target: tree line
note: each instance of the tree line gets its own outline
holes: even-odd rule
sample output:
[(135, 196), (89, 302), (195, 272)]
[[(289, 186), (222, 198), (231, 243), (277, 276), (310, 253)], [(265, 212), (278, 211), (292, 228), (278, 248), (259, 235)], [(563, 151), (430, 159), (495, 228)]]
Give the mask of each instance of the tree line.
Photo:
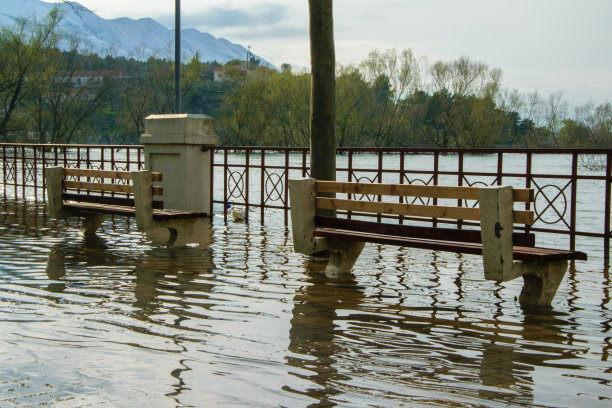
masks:
[[(502, 87), (502, 71), (466, 57), (433, 63), (415, 56), (411, 50), (372, 51), (360, 65), (338, 66), (336, 76), (336, 136), (338, 146), (353, 147), (570, 147), (612, 148), (612, 107), (610, 103), (596, 105), (592, 103), (571, 107), (559, 93), (543, 96), (537, 93), (523, 94)], [(101, 57), (88, 52), (80, 39), (63, 34), (58, 28), (62, 15), (56, 9), (42, 21), (24, 19), (0, 30), (0, 142), (71, 143), (136, 143), (144, 128), (144, 117), (157, 113), (174, 113), (174, 64), (169, 53), (143, 61), (136, 49), (133, 58), (111, 56)], [(215, 118), (217, 131), (224, 145), (309, 146), (310, 72), (295, 72), (285, 63), (280, 71), (258, 67), (257, 61), (231, 61), (226, 63), (220, 80), (214, 81), (213, 70), (222, 65), (214, 61), (202, 63), (197, 55), (182, 66), (182, 104), (186, 112), (208, 114)]]

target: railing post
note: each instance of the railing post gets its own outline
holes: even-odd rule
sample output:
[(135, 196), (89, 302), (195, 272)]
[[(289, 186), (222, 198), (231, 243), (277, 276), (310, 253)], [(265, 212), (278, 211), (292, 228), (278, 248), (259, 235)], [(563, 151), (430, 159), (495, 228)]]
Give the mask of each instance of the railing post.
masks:
[(211, 217), (213, 212), (214, 198), (214, 169), (215, 149), (211, 147), (210, 166), (210, 191), (209, 193), (210, 197), (210, 201), (209, 205), (211, 210)]
[(612, 154), (608, 153), (606, 156), (605, 194), (605, 205), (604, 236), (604, 261), (608, 264), (610, 256), (611, 222), (610, 218), (611, 218), (610, 212), (611, 200), (612, 171)]
[(285, 151), (285, 156), (284, 189), (284, 218), (285, 226), (288, 226), (289, 222), (289, 205), (290, 201), (289, 196), (289, 189), (288, 185), (289, 181), (290, 157), (288, 148)]
[(307, 168), (306, 164), (307, 156), (307, 150), (303, 150), (302, 153), (302, 178), (306, 178), (307, 174)]
[[(378, 183), (382, 183), (383, 179), (382, 180), (383, 162), (383, 152), (379, 150), (378, 155)], [(382, 218), (381, 214), (377, 214), (377, 222), (381, 222)], [(378, 195), (378, 202), (382, 202), (382, 195)]]
[(2, 146), (3, 164), (3, 190), (6, 195), (6, 185), (7, 181), (6, 172), (7, 170), (6, 165), (7, 161), (6, 152), (6, 146)]
[(502, 185), (503, 169), (503, 152), (498, 152), (497, 155), (497, 185), (500, 186)]
[(142, 155), (144, 148), (139, 148), (138, 151), (138, 170), (143, 170), (144, 168), (144, 164), (142, 159)]
[[(399, 184), (404, 184), (405, 174), (405, 153), (403, 149), (400, 153), (400, 163)], [(400, 215), (399, 218), (399, 224), (403, 224), (404, 219), (404, 215)], [(400, 196), (399, 199), (399, 203), (404, 203), (404, 196)]]
[[(439, 152), (435, 150), (434, 155), (434, 160), (433, 179), (433, 183), (434, 185), (438, 185), (439, 179)], [(437, 227), (437, 219), (433, 219), (432, 223), (433, 227)], [(437, 205), (438, 201), (437, 198), (433, 198), (433, 205)]]
[(26, 186), (27, 182), (26, 165), (26, 161), (27, 157), (26, 156), (25, 148), (22, 144), (21, 149), (21, 157), (22, 189), (22, 198), (25, 199), (26, 197)]
[(265, 173), (264, 175), (265, 169), (265, 150), (261, 149), (261, 160), (260, 181), (261, 185), (260, 190), (260, 201), (261, 205), (260, 210), (260, 222), (262, 226), (264, 223), (264, 203), (266, 202), (265, 193)]
[[(528, 152), (526, 156), (526, 166), (525, 173), (526, 177), (525, 182), (525, 187), (530, 189), (532, 184), (532, 152)], [(525, 210), (531, 210), (531, 202), (526, 202), (525, 205)], [(525, 232), (528, 234), (531, 228), (531, 225), (525, 225)]]
[(571, 187), (571, 204), (570, 223), (570, 250), (575, 250), (576, 234), (576, 209), (577, 193), (578, 159), (578, 153), (574, 152), (572, 155), (572, 164)]
[(224, 157), (223, 172), (224, 192), (223, 199), (224, 217), (224, 221), (227, 222), (227, 215), (228, 195), (227, 197), (228, 191), (228, 150), (224, 148)]
[[(458, 159), (458, 186), (462, 186), (463, 185), (463, 181), (464, 175), (463, 177), (464, 159), (463, 152), (461, 151), (457, 154), (459, 154)], [(457, 220), (457, 225), (458, 229), (462, 229), (462, 222), (461, 220)], [(463, 204), (462, 200), (458, 200), (458, 206), (462, 208)]]
[(14, 169), (13, 173), (14, 177), (14, 190), (15, 198), (17, 198), (18, 194), (18, 180), (17, 176), (18, 172), (18, 163), (17, 150), (17, 146), (14, 146), (13, 151), (13, 157)]
[(245, 190), (244, 194), (245, 202), (245, 219), (248, 223), (249, 213), (249, 194), (250, 188), (249, 190), (250, 182), (250, 150), (248, 147), (246, 151), (245, 164)]

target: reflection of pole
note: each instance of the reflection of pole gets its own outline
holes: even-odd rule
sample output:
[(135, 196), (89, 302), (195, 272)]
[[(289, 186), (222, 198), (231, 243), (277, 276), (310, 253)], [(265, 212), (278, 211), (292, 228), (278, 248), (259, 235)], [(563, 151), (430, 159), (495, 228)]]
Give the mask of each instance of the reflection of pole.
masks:
[(175, 113), (181, 113), (181, 35), (180, 12), (180, 0), (175, 0)]

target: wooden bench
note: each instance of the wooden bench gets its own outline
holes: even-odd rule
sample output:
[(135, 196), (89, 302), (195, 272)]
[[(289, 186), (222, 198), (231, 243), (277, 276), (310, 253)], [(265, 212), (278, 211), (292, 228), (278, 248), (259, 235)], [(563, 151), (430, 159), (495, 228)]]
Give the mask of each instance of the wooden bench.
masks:
[(94, 233), (104, 220), (106, 215), (114, 215), (135, 217), (138, 228), (146, 231), (161, 227), (171, 230), (168, 245), (174, 244), (179, 233), (193, 228), (195, 222), (208, 214), (198, 212), (167, 209), (163, 209), (163, 188), (153, 182), (161, 182), (163, 178), (162, 174), (148, 171), (133, 171), (133, 172), (52, 167), (45, 169), (45, 176), (49, 209), (52, 218), (61, 219), (77, 216), (84, 219), (83, 225), (85, 233)]
[[(533, 190), (499, 186), (482, 188), (457, 186), (440, 186), (319, 181), (312, 179), (289, 180), (294, 251), (310, 255), (329, 249), (330, 259), (326, 272), (330, 274), (346, 273), (350, 271), (366, 242), (452, 252), (482, 255), (485, 279), (507, 281), (522, 276), (525, 283), (520, 298), (523, 306), (549, 306), (566, 271), (569, 260), (587, 260), (587, 254), (580, 252), (535, 247), (535, 234), (528, 232), (528, 226), (534, 223), (534, 211), (514, 208), (514, 203), (528, 203), (534, 200)], [(381, 222), (389, 217), (403, 222)], [(344, 218), (336, 218), (335, 213), (345, 214)], [(478, 203), (468, 207), (467, 201)], [(335, 194), (341, 194), (343, 198), (335, 198)]]

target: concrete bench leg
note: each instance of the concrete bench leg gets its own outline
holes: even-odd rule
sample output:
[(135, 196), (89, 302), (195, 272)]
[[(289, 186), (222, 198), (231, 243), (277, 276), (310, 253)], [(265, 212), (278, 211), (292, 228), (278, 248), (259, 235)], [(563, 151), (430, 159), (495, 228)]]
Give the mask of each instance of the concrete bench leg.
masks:
[(82, 229), (85, 234), (94, 234), (103, 222), (104, 222), (105, 216), (104, 214), (92, 214), (90, 215), (81, 216), (83, 220), (82, 225)]
[(346, 241), (328, 240), (328, 246), (330, 254), (330, 259), (328, 265), (325, 270), (326, 275), (330, 277), (336, 277), (341, 275), (350, 273), (352, 268), (363, 249), (365, 245), (365, 242)]
[(154, 221), (152, 225), (144, 231), (148, 239), (152, 241), (155, 245), (163, 245), (169, 248), (183, 246), (189, 244), (209, 245), (212, 240), (212, 225), (209, 218), (197, 219), (179, 219), (163, 221)]
[(568, 268), (568, 261), (556, 261), (552, 262), (524, 262), (517, 265), (522, 270), (523, 274), (524, 285), (519, 298), (520, 305), (527, 308), (550, 307), (553, 299)]

